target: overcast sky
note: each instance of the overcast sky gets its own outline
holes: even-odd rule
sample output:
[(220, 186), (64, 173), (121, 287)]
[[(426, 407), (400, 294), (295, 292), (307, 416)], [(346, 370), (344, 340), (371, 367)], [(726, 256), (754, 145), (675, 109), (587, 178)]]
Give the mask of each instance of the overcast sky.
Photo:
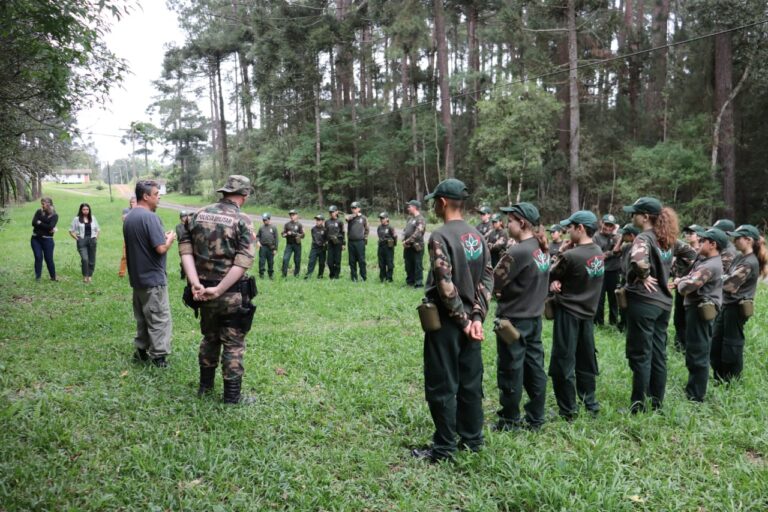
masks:
[(184, 35), (177, 23), (176, 15), (167, 8), (164, 0), (142, 0), (141, 5), (113, 26), (111, 33), (106, 36), (107, 45), (115, 54), (128, 62), (131, 72), (121, 85), (112, 90), (110, 102), (103, 107), (86, 110), (78, 114), (78, 125), (83, 133), (83, 142), (95, 142), (100, 162), (105, 163), (129, 156), (129, 147), (120, 143), (120, 138), (131, 122), (149, 120), (145, 111), (157, 93), (150, 82), (159, 78), (164, 54), (164, 46), (169, 43), (183, 44)]

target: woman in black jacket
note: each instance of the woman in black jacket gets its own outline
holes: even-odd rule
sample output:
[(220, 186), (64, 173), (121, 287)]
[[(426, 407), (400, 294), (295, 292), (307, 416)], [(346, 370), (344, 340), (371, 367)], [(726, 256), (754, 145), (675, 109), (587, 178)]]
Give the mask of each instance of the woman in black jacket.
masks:
[(31, 245), (35, 260), (34, 267), (36, 280), (41, 280), (42, 264), (44, 258), (51, 280), (57, 281), (53, 254), (54, 250), (54, 241), (53, 236), (57, 229), (58, 215), (55, 211), (51, 197), (43, 197), (41, 200), (41, 208), (36, 211), (32, 220), (33, 232), (31, 240)]

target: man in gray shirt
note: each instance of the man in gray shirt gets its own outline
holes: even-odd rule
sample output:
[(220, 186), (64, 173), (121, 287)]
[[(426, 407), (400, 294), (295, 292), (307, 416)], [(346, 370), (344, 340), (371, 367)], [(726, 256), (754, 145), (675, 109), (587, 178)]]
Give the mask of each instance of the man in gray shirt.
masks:
[(157, 183), (153, 181), (138, 181), (135, 188), (137, 205), (125, 219), (123, 228), (130, 284), (133, 289), (133, 310), (137, 325), (134, 359), (138, 361), (151, 361), (157, 367), (167, 367), (166, 357), (170, 352), (170, 343), (172, 326), (167, 287), (166, 262), (166, 254), (176, 237), (174, 230), (165, 232), (161, 219), (154, 213), (159, 202), (159, 191)]

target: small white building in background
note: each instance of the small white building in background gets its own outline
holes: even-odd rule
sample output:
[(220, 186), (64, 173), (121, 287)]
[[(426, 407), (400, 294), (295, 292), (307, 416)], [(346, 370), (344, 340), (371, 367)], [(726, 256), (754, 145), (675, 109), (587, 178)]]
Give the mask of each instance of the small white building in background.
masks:
[(47, 175), (44, 179), (44, 181), (66, 184), (85, 184), (90, 182), (90, 176), (92, 173), (91, 169), (83, 168), (78, 169), (60, 169), (53, 175)]
[(158, 187), (160, 195), (165, 195), (167, 192), (167, 180), (163, 179), (158, 179), (154, 180), (158, 183)]

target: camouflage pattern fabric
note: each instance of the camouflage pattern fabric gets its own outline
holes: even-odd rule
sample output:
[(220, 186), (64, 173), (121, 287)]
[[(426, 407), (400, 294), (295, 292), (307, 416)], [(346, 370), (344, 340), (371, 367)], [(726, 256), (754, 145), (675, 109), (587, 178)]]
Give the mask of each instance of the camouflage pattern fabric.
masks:
[(684, 277), (689, 273), (697, 257), (697, 252), (688, 244), (677, 239), (673, 248), (673, 253), (674, 259), (672, 277)]
[(699, 267), (683, 278), (681, 280), (678, 284), (677, 288), (680, 293), (684, 295), (688, 295), (698, 290), (713, 279), (713, 273), (710, 268), (703, 267)]
[(413, 246), (415, 245), (423, 247), (419, 251), (423, 250), (424, 237), (426, 229), (426, 223), (424, 217), (420, 214), (418, 215), (409, 217), (406, 224), (403, 234), (403, 246), (407, 248), (417, 248)]
[(245, 350), (245, 334), (241, 329), (228, 326), (222, 320), (237, 312), (242, 302), (242, 295), (238, 293), (227, 293), (214, 300), (202, 303), (201, 312), (201, 331), (203, 338), (200, 343), (198, 357), (200, 367), (215, 368), (221, 358), (222, 373), (225, 380), (240, 378), (244, 374), (243, 358)]
[(723, 287), (723, 291), (729, 294), (736, 294), (744, 283), (746, 283), (752, 273), (752, 269), (746, 265), (738, 265), (734, 268), (732, 268), (730, 273), (724, 277)]
[(479, 223), (476, 227), (476, 229), (482, 236), (486, 237), (489, 232), (493, 230), (492, 224), (489, 220), (488, 222), (483, 222)]
[(734, 245), (729, 241), (727, 248), (721, 251), (721, 256), (723, 269), (723, 273), (726, 274), (729, 272), (732, 264), (737, 255), (737, 252)]

